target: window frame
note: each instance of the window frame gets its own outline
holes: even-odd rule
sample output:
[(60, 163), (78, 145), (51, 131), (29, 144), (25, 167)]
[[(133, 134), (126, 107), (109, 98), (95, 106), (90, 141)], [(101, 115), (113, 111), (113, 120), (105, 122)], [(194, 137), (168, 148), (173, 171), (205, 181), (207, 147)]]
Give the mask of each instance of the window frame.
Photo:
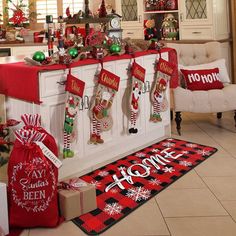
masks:
[[(38, 23), (35, 21), (30, 20), (29, 24), (29, 28), (32, 30), (40, 30), (44, 29), (44, 23)], [(3, 12), (2, 21), (3, 19), (2, 25), (6, 27), (7, 27), (9, 17), (7, 13), (4, 12), (5, 7), (7, 6), (7, 2), (4, 0), (2, 0)], [(63, 1), (67, 1), (65, 0), (57, 0), (57, 14), (58, 16), (63, 15)], [(32, 10), (33, 12), (37, 12), (36, 9), (36, 4), (37, 0), (28, 0), (28, 4), (32, 4)], [(77, 0), (73, 0), (75, 1)], [(1, 5), (1, 1), (0, 3)]]

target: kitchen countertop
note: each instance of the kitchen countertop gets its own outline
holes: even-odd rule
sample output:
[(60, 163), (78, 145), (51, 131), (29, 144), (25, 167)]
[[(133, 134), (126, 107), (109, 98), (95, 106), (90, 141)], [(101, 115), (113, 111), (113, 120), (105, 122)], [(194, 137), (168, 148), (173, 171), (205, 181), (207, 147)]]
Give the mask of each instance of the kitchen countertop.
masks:
[(20, 56), (12, 56), (0, 57), (0, 64), (6, 64), (11, 63), (22, 62), (24, 61), (24, 57), (26, 56), (22, 56), (22, 55)]
[(6, 48), (4, 47), (18, 47), (33, 46), (42, 46), (47, 45), (46, 43), (42, 43), (26, 42), (22, 43), (14, 42), (0, 42), (0, 48), (2, 47)]

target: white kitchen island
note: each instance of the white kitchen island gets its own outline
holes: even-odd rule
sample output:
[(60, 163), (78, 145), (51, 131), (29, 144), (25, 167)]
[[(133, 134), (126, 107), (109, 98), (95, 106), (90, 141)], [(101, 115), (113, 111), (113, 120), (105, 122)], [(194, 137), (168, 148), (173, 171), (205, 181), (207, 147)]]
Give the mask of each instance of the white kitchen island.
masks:
[[(96, 84), (96, 77), (102, 66), (98, 63), (82, 65), (71, 68), (71, 74), (85, 82), (85, 91), (80, 106), (76, 121), (75, 130), (75, 135), (73, 140), (72, 149), (76, 152), (73, 158), (62, 159), (63, 165), (60, 169), (60, 179), (77, 173), (80, 175), (93, 170), (105, 164), (120, 158), (126, 154), (131, 153), (160, 140), (166, 137), (170, 136), (170, 113), (169, 109), (162, 113), (162, 122), (154, 123), (149, 121), (151, 109), (150, 92), (154, 77), (154, 66), (160, 54), (150, 54), (146, 53), (146, 55), (140, 55), (135, 58), (136, 62), (146, 69), (146, 76), (141, 98), (140, 109), (141, 109), (138, 120), (138, 133), (130, 135), (128, 131), (128, 119), (124, 111), (128, 98), (126, 90), (131, 83), (128, 74), (128, 69), (133, 60), (131, 57), (127, 59), (121, 56), (119, 60), (110, 60), (104, 63), (104, 68), (120, 77), (120, 81), (119, 90), (116, 95), (112, 106), (113, 128), (109, 131), (101, 133), (104, 140), (104, 144), (89, 144), (90, 132), (89, 106)], [(43, 127), (54, 136), (59, 146), (61, 153), (63, 146), (63, 129), (65, 102), (66, 98), (64, 82), (69, 69), (42, 71), (38, 73), (38, 84), (40, 104), (22, 100), (8, 96), (6, 99), (7, 113), (7, 119), (13, 118), (19, 120), (21, 115), (25, 113), (37, 113), (41, 114)], [(161, 53), (163, 59), (168, 60), (168, 50)], [(167, 98), (169, 102), (169, 88), (167, 91)]]

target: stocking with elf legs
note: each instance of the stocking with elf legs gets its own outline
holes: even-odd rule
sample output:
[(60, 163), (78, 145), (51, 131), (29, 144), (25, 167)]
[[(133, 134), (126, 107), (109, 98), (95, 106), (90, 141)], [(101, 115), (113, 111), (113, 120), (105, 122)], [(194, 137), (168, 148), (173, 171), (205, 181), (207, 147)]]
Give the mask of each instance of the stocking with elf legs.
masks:
[(154, 81), (153, 88), (151, 92), (151, 102), (153, 106), (152, 107), (152, 112), (150, 117), (150, 121), (154, 122), (154, 123), (162, 121), (161, 112), (163, 112), (167, 110), (168, 106), (168, 102), (166, 96), (166, 90), (168, 85), (168, 81), (169, 81), (174, 71), (174, 66), (170, 63), (164, 59), (160, 58), (157, 64), (156, 70), (157, 69), (156, 77)]
[(80, 102), (80, 100), (83, 96), (83, 95), (85, 84), (84, 82), (80, 80), (73, 76), (69, 73), (67, 77), (66, 86), (65, 90), (67, 91), (66, 97), (67, 95), (65, 111), (64, 128), (64, 140), (63, 157), (65, 158), (74, 156), (74, 152), (71, 148), (71, 139), (73, 134), (75, 121), (76, 116), (78, 111), (78, 107)]
[(142, 90), (143, 85), (145, 78), (145, 69), (138, 64), (134, 61), (132, 65), (131, 70), (132, 79), (130, 99), (129, 106), (130, 117), (129, 126), (129, 133), (136, 133), (138, 132), (137, 125), (137, 119), (139, 114), (140, 108), (140, 101)]
[(102, 69), (99, 76), (98, 84), (94, 98), (92, 101), (90, 110), (91, 128), (90, 143), (95, 144), (100, 144), (104, 143), (104, 141), (101, 136), (101, 132), (110, 130), (112, 128), (113, 122), (112, 118), (111, 109), (116, 92), (118, 91), (120, 78), (112, 73), (104, 69)]

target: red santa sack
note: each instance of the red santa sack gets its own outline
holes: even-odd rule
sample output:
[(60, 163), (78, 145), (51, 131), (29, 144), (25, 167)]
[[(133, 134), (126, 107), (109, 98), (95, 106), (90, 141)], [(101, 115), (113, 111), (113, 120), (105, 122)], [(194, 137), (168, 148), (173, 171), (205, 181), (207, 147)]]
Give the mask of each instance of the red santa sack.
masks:
[[(42, 142), (47, 139), (47, 135), (45, 132), (44, 134), (32, 129), (26, 130), (27, 129), (22, 129), (16, 132), (16, 139), (10, 158), (8, 167), (9, 193), (9, 212), (10, 226), (15, 227), (23, 227), (25, 228), (42, 226), (47, 227), (55, 227), (59, 222), (58, 202), (57, 195), (58, 169), (50, 160), (45, 157), (40, 147), (34, 142)], [(57, 150), (50, 150), (56, 155), (57, 155)]]
[(41, 127), (41, 116), (38, 114), (25, 114), (21, 116), (21, 118), (24, 124), (24, 129), (28, 130), (31, 129), (38, 131), (43, 134), (47, 134), (42, 142), (43, 142), (43, 144), (47, 146), (57, 157), (58, 155), (58, 150), (57, 145), (53, 136), (47, 132), (44, 128)]

